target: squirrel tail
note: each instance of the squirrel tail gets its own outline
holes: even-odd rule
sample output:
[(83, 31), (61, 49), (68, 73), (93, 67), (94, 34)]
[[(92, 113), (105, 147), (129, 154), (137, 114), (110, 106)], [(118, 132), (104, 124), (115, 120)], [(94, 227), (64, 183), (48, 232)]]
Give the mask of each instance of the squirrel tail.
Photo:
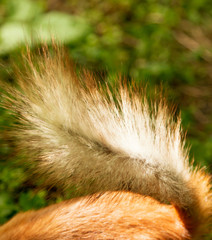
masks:
[(18, 88), (7, 87), (7, 95), (4, 99), (4, 107), (12, 111), (16, 118), (18, 123), (13, 134), (18, 140), (19, 147), (26, 152), (32, 162), (36, 162), (37, 173), (45, 174), (45, 177), (50, 184), (57, 184), (67, 187), (74, 185), (78, 187), (78, 191), (88, 193), (111, 190), (127, 190), (154, 198), (162, 202), (174, 204), (187, 219), (188, 224), (193, 229), (205, 227), (211, 221), (212, 207), (212, 198), (210, 178), (204, 171), (189, 165), (188, 152), (181, 129), (181, 122), (179, 117), (175, 121), (164, 100), (160, 100), (159, 103), (148, 101), (143, 90), (135, 90), (123, 83), (113, 89), (107, 84), (102, 84), (95, 79), (94, 75), (84, 70), (79, 73), (59, 49), (55, 50), (56, 54), (49, 53), (47, 48), (38, 57), (34, 57), (29, 51), (27, 55), (24, 74), (18, 74)]

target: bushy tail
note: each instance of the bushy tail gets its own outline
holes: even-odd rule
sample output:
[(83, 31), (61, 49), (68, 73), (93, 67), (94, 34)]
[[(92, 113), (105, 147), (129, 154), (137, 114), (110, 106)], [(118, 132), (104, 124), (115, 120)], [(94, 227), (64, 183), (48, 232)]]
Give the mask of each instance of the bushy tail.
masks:
[(46, 48), (39, 58), (35, 59), (29, 51), (26, 63), (26, 72), (18, 77), (18, 89), (8, 87), (8, 95), (4, 99), (4, 106), (13, 111), (18, 121), (14, 134), (18, 141), (20, 148), (26, 151), (31, 161), (38, 163), (37, 172), (44, 174), (46, 179), (52, 184), (60, 184), (66, 187), (76, 185), (80, 191), (92, 193), (97, 191), (114, 190), (128, 190), (153, 197), (163, 202), (171, 202), (194, 218), (196, 223), (208, 223), (211, 216), (212, 202), (209, 177), (201, 170), (195, 170), (189, 164), (187, 151), (184, 146), (184, 142), (181, 131), (180, 120), (174, 121), (162, 99), (159, 103), (149, 103), (144, 94), (137, 94), (125, 84), (120, 84), (116, 89), (111, 91), (108, 85), (102, 86), (89, 72), (78, 73), (61, 52), (52, 56)]

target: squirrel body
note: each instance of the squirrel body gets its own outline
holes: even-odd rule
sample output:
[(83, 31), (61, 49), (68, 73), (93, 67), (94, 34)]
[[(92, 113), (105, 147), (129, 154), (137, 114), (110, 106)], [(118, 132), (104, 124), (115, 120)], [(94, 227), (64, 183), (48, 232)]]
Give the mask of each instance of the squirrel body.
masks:
[[(18, 77), (19, 89), (7, 86), (7, 94), (4, 98), (3, 102), (4, 107), (12, 111), (18, 122), (13, 131), (13, 136), (17, 139), (18, 147), (24, 151), (29, 157), (29, 161), (36, 162), (37, 166), (36, 171), (40, 174), (45, 174), (48, 183), (60, 185), (66, 187), (76, 185), (79, 192), (93, 195), (51, 206), (38, 211), (20, 214), (0, 228), (0, 239), (108, 239), (192, 239), (201, 235), (208, 227), (211, 222), (212, 202), (210, 177), (201, 169), (195, 169), (189, 163), (188, 154), (182, 134), (180, 124), (180, 117), (175, 122), (163, 99), (157, 103), (149, 103), (143, 91), (140, 92), (126, 84), (121, 84), (111, 91), (109, 85), (101, 85), (90, 72), (84, 71), (80, 74), (76, 73), (73, 65), (56, 48), (56, 56), (52, 56), (46, 48), (41, 56), (37, 60), (28, 52), (26, 67), (26, 72)], [(17, 229), (10, 238), (10, 230), (13, 226)], [(19, 230), (21, 238), (16, 237)]]
[(95, 194), (91, 196), (71, 200), (62, 202), (37, 211), (31, 211), (19, 214), (2, 227), (0, 240), (17, 239), (31, 239), (35, 240), (42, 239), (48, 240), (53, 239), (58, 239), (62, 240), (69, 239), (140, 239), (148, 239), (152, 240), (159, 239), (189, 239), (189, 233), (179, 214), (173, 206), (162, 204), (151, 198), (129, 192), (107, 192), (100, 194)]

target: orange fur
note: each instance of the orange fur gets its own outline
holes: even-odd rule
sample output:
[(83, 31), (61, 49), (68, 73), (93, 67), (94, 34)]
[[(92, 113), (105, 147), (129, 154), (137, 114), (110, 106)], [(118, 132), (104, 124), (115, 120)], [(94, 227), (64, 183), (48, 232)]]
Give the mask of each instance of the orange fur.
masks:
[(54, 239), (58, 239), (62, 240), (69, 239), (134, 239), (151, 240), (160, 239), (173, 240), (190, 239), (190, 235), (176, 209), (172, 206), (161, 204), (157, 201), (151, 198), (128, 192), (107, 192), (105, 193), (62, 202), (37, 211), (33, 211), (19, 214), (6, 224), (0, 228), (1, 240), (15, 239), (29, 239), (38, 240), (43, 239), (47, 240)]

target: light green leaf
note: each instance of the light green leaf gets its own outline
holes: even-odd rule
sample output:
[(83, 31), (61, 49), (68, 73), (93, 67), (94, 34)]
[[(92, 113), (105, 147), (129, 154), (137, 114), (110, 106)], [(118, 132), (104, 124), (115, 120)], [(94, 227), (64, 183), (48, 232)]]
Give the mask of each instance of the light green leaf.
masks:
[(18, 21), (25, 21), (30, 20), (37, 16), (37, 15), (41, 13), (44, 8), (44, 3), (43, 5), (41, 1), (20, 0), (7, 0), (5, 3), (7, 9), (9, 20)]
[(77, 41), (83, 37), (88, 33), (89, 29), (87, 22), (86, 22), (81, 18), (80, 18), (63, 13), (57, 12), (51, 12), (47, 14), (45, 14), (37, 18), (36, 21), (33, 26), (33, 32), (35, 39), (37, 35), (38, 42), (40, 38), (43, 43), (43, 41), (47, 42), (51, 42), (52, 38), (52, 37), (57, 40), (64, 43), (72, 43)]
[(10, 22), (8, 22), (1, 26), (0, 31), (0, 54), (6, 53), (15, 49), (24, 43), (29, 42), (30, 38), (31, 40), (29, 29), (27, 25), (22, 23)]

